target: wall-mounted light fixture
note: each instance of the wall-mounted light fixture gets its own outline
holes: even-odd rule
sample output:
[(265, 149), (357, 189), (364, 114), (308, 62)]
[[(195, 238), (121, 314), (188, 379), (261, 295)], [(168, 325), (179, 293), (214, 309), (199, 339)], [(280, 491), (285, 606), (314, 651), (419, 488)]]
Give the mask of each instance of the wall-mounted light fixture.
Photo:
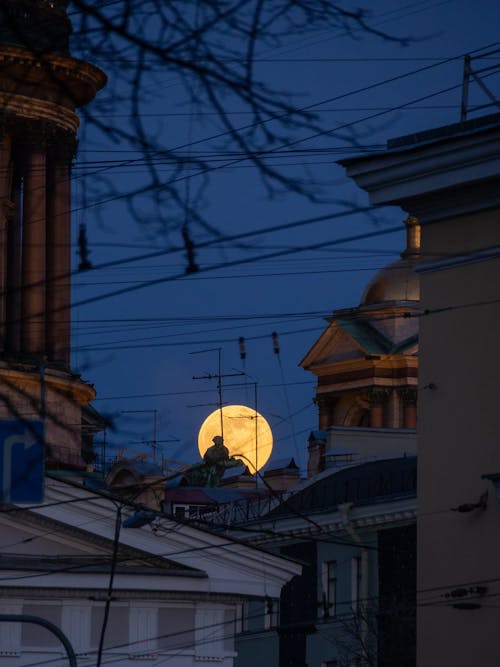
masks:
[(468, 503), (460, 504), (459, 506), (451, 508), (451, 510), (461, 513), (467, 513), (473, 511), (477, 509), (485, 510), (487, 506), (488, 494), (486, 490), (480, 497), (476, 503)]
[(452, 607), (461, 610), (475, 610), (481, 608), (481, 604), (480, 599), (486, 595), (488, 591), (487, 586), (475, 586), (466, 588), (464, 587), (453, 589), (445, 593), (443, 597), (452, 601)]
[(495, 490), (495, 494), (497, 499), (500, 499), (500, 473), (495, 473), (491, 474), (484, 474), (480, 477), (483, 479), (486, 479), (492, 482), (493, 485)]

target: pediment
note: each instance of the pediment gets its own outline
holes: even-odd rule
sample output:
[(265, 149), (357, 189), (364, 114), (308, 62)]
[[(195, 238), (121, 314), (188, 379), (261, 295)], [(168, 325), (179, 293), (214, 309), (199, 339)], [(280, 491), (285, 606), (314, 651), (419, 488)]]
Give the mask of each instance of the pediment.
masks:
[(370, 351), (360, 336), (354, 337), (353, 333), (348, 331), (340, 322), (334, 321), (329, 326), (323, 333), (304, 358), (300, 364), (303, 368), (313, 371), (318, 368), (335, 363), (359, 359), (363, 359)]
[[(97, 572), (106, 567), (109, 571), (109, 564), (113, 551), (113, 541), (91, 534), (80, 528), (28, 512), (16, 512), (11, 514), (0, 515), (0, 569), (11, 569), (56, 571), (61, 568), (69, 567), (82, 572)], [(118, 549), (118, 560), (121, 570), (150, 569), (184, 570), (187, 568), (172, 560), (154, 556), (147, 552), (121, 543)]]
[[(124, 575), (116, 579), (115, 587), (128, 590), (143, 590), (165, 595), (182, 591), (188, 594), (225, 594), (243, 596), (279, 596), (282, 586), (301, 570), (301, 566), (289, 560), (190, 523), (179, 521), (159, 512), (153, 512), (153, 517), (144, 522), (132, 520), (141, 513), (140, 508), (121, 504), (122, 510), (116, 574)], [(18, 570), (21, 574), (6, 575), (3, 581), (35, 578), (36, 585), (66, 587), (78, 589), (87, 588), (91, 580), (93, 587), (107, 586), (116, 526), (117, 501), (80, 485), (62, 480), (47, 479), (44, 503), (26, 510), (8, 507), (0, 516), (0, 570)], [(267, 575), (262, 577), (263, 567)]]

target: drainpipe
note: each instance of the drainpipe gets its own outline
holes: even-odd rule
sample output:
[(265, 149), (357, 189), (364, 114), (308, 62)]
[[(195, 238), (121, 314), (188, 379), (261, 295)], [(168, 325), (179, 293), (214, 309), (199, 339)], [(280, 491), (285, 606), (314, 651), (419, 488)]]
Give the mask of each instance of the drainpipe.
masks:
[(339, 504), (338, 508), (340, 512), (342, 522), (345, 529), (353, 541), (360, 546), (361, 554), (361, 584), (359, 594), (359, 599), (358, 604), (362, 611), (361, 626), (361, 639), (363, 651), (367, 651), (368, 628), (368, 624), (366, 619), (368, 604), (369, 589), (368, 584), (369, 562), (369, 553), (367, 548), (364, 544), (359, 533), (355, 530), (349, 517), (349, 513), (354, 503), (345, 503)]

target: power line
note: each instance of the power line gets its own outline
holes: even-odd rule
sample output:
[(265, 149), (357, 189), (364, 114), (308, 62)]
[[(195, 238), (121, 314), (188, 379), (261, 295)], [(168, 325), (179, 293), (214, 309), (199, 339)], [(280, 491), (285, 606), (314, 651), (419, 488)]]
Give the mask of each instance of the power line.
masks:
[[(338, 245), (343, 243), (361, 240), (399, 232), (401, 231), (401, 226), (397, 225), (380, 230), (347, 236), (328, 242), (323, 241), (318, 243), (311, 244), (298, 249), (294, 248), (241, 259), (212, 265), (208, 267), (200, 267), (198, 273), (203, 273), (248, 263), (252, 263), (258, 260), (271, 259), (309, 250)], [(71, 308), (89, 304), (109, 298), (119, 296), (142, 289), (186, 278), (185, 272), (159, 278), (141, 282), (136, 285), (120, 289), (104, 294), (79, 300), (71, 304)], [(354, 214), (355, 212), (349, 211), (332, 215), (327, 217), (336, 218)], [(253, 235), (257, 232), (252, 233), (237, 235), (237, 237), (241, 238), (248, 235)], [(356, 213), (362, 212), (362, 210), (370, 210), (370, 207), (363, 207), (360, 212), (359, 208)], [(203, 244), (198, 244), (198, 248), (203, 247)], [(121, 264), (121, 259), (116, 261)], [(133, 261), (135, 260), (129, 259), (126, 261)], [(305, 224), (303, 220), (300, 224)], [(288, 227), (294, 226), (293, 223)], [(264, 229), (261, 233), (265, 233)]]
[[(129, 395), (107, 396), (99, 397), (93, 400), (118, 400), (142, 398), (147, 398), (169, 396), (187, 395), (203, 393), (212, 393), (213, 389), (208, 389), (204, 390), (195, 390), (180, 392), (163, 392), (157, 393), (135, 394)], [(314, 385), (316, 382), (312, 381), (288, 382), (289, 386), (302, 385)], [(282, 385), (272, 384), (264, 384), (258, 385), (262, 388), (275, 388)], [(226, 389), (231, 387), (233, 385), (226, 385)]]
[[(167, 155), (172, 155), (177, 151), (226, 136), (248, 130), (273, 121), (285, 118), (296, 113), (303, 113), (315, 109), (319, 106), (363, 92), (367, 92), (376, 88), (431, 69), (449, 62), (461, 59), (468, 54), (464, 53), (423, 67), (373, 83), (357, 89), (301, 107), (298, 109), (265, 119), (204, 138), (181, 145), (167, 151)], [(353, 122), (345, 124), (335, 128), (335, 132), (357, 123), (372, 119), (391, 111), (424, 101), (440, 93), (434, 93), (400, 105)], [(333, 131), (324, 131), (305, 138), (285, 143), (270, 152), (274, 153), (286, 147), (300, 143), (314, 137), (326, 134)], [(114, 197), (89, 204), (87, 207), (91, 207), (117, 200), (130, 195), (118, 195)], [(471, 55), (498, 45), (500, 42), (494, 42), (483, 47), (467, 52)], [(218, 167), (202, 169), (197, 175), (218, 169)], [(186, 179), (182, 176), (166, 184), (170, 184)], [(136, 193), (146, 192), (150, 186), (146, 186)], [(456, 86), (444, 90), (443, 93), (461, 86), (461, 83)], [(121, 164), (130, 164), (135, 161), (131, 159)], [(156, 155), (165, 151), (155, 150)]]
[[(340, 107), (320, 109), (316, 113), (331, 113), (373, 111), (389, 111), (392, 107), (380, 106), (355, 106), (353, 107)], [(404, 111), (456, 110), (460, 109), (460, 104), (436, 104), (434, 105), (422, 105), (405, 107)], [(173, 117), (187, 117), (189, 114), (185, 112), (158, 112), (154, 113), (141, 113), (140, 116), (144, 118)], [(95, 153), (115, 153), (138, 152), (134, 149), (81, 149), (78, 154)], [(92, 117), (101, 118), (132, 118), (131, 114), (110, 113), (106, 114), (100, 113), (95, 113)], [(231, 111), (227, 110), (227, 116), (247, 116), (252, 115), (252, 111)], [(217, 112), (202, 112), (198, 111), (196, 115), (202, 117), (209, 117), (218, 116)]]

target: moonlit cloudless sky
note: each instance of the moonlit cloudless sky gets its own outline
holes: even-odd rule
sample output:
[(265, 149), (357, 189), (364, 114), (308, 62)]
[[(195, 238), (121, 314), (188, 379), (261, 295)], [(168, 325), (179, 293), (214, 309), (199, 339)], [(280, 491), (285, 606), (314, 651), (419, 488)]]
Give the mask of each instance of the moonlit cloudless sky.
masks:
[[(407, 46), (373, 36), (326, 32), (294, 38), (257, 55), (257, 73), (277, 89), (287, 91), (297, 106), (313, 105), (324, 126), (342, 135), (297, 136), (301, 141), (267, 159), (283, 165), (289, 175), (312, 174), (323, 186), (324, 202), (315, 203), (289, 192), (271, 200), (249, 161), (231, 161), (222, 143), (198, 141), (216, 133), (215, 119), (208, 114), (194, 114), (179, 83), (170, 75), (156, 74), (141, 109), (163, 146), (193, 145), (185, 150), (207, 154), (216, 167), (200, 195), (201, 178), (194, 174), (187, 182), (185, 195), (197, 201), (210, 223), (220, 231), (221, 241), (195, 252), (201, 272), (170, 280), (184, 272), (186, 261), (183, 253), (168, 254), (154, 259), (79, 274), (74, 278), (73, 299), (77, 302), (140, 283), (163, 278), (165, 282), (73, 308), (73, 367), (98, 390), (95, 407), (114, 422), (106, 434), (109, 447), (150, 451), (153, 434), (153, 411), (157, 410), (159, 450), (166, 457), (185, 462), (198, 461), (197, 434), (201, 423), (217, 405), (217, 381), (192, 378), (218, 373), (218, 347), (224, 376), (244, 372), (248, 375), (223, 377), (223, 402), (253, 406), (255, 381), (259, 409), (273, 428), (275, 443), (271, 461), (291, 456), (304, 468), (308, 433), (317, 427), (317, 411), (313, 403), (315, 378), (297, 365), (325, 328), (324, 318), (335, 309), (358, 305), (365, 284), (377, 269), (396, 259), (404, 244), (404, 231), (337, 245), (332, 242), (347, 236), (383, 230), (403, 220), (405, 214), (391, 207), (375, 211), (375, 215), (360, 213), (226, 242), (223, 237), (325, 215), (345, 209), (344, 201), (365, 207), (368, 199), (346, 177), (336, 161), (347, 156), (383, 149), (387, 139), (459, 121), (464, 54), (497, 44), (499, 11), (497, 0), (456, 0), (409, 2), (383, 1), (366, 3), (374, 26), (396, 36), (412, 38)], [(91, 207), (93, 192), (85, 161), (124, 160), (108, 172), (124, 190), (141, 181), (141, 165), (125, 161), (138, 157), (82, 125), (73, 192), (75, 212), (73, 216), (74, 238), (80, 223), (86, 223), (93, 265), (180, 244), (180, 239), (151, 233), (148, 217), (139, 225), (121, 200)], [(489, 102), (479, 88), (471, 84), (471, 105)], [(75, 55), (86, 58), (113, 76), (109, 64), (74, 50)], [(499, 71), (483, 79), (491, 90), (499, 92)], [(238, 337), (246, 338), (246, 360), (240, 360)], [(480, 62), (481, 66), (500, 63), (499, 52)], [(273, 352), (272, 332), (279, 333), (280, 354)], [(113, 123), (126, 123), (115, 106)], [(195, 247), (210, 237), (195, 233)], [(162, 173), (168, 179), (170, 167), (166, 164)]]

